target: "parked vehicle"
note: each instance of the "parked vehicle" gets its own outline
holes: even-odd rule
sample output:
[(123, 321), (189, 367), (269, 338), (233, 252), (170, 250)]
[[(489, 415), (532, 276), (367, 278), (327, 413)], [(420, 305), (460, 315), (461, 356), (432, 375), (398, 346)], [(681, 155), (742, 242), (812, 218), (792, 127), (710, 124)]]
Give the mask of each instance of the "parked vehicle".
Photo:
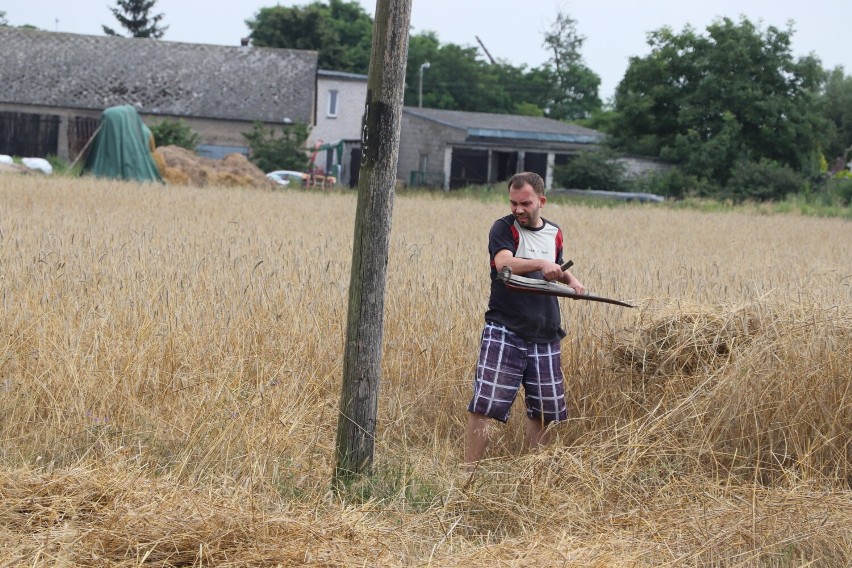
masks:
[(266, 177), (279, 184), (285, 186), (302, 187), (306, 185), (310, 177), (307, 173), (289, 170), (276, 170), (266, 174)]

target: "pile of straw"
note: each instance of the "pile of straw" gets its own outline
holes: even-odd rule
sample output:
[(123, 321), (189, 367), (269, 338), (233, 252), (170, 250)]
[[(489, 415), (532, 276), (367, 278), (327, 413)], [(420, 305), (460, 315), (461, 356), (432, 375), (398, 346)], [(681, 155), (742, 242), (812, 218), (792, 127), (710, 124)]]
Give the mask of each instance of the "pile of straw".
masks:
[(243, 500), (235, 498), (232, 491), (215, 492), (188, 487), (151, 476), (137, 469), (113, 466), (89, 467), (81, 466), (47, 473), (26, 469), (0, 470), (0, 529), (5, 545), (0, 547), (0, 565), (103, 566), (283, 566), (304, 565), (327, 566), (364, 566), (366, 559), (383, 564), (390, 556), (386, 531), (363, 522), (363, 514), (342, 509), (329, 514), (305, 506), (291, 505), (273, 511), (250, 498)]
[(164, 166), (162, 174), (166, 182), (181, 185), (238, 187), (247, 186), (274, 187), (274, 183), (269, 180), (261, 170), (241, 154), (230, 154), (219, 160), (204, 158), (187, 149), (171, 145), (157, 148), (154, 152), (158, 166), (161, 160)]
[(633, 328), (617, 337), (613, 349), (614, 357), (621, 367), (630, 368), (641, 374), (651, 376), (669, 376), (680, 373), (694, 374), (723, 365), (741, 348), (747, 345), (771, 323), (761, 316), (761, 305), (756, 303), (744, 306), (724, 306), (680, 305), (664, 307), (658, 310), (644, 310), (641, 321)]

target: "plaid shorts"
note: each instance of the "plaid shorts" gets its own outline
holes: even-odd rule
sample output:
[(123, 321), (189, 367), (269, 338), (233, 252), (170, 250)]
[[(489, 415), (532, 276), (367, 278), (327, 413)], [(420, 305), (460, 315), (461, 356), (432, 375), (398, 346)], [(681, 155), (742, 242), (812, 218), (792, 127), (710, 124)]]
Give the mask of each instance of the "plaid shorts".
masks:
[(474, 383), (474, 393), (468, 407), (469, 411), (496, 419), (505, 423), (508, 419), (510, 409), (522, 384), (524, 388), (527, 416), (532, 419), (541, 419), (546, 423), (562, 421), (567, 419), (563, 380), (560, 342), (546, 343), (533, 343), (527, 342), (501, 325), (487, 322), (483, 331), (479, 358)]

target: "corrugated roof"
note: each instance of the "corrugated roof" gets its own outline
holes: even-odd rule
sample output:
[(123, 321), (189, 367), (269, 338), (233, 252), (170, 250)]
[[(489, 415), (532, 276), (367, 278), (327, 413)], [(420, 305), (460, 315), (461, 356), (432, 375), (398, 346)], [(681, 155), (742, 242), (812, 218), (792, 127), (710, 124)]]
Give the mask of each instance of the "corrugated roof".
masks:
[(542, 117), (433, 109), (412, 107), (405, 107), (402, 111), (410, 115), (437, 122), (449, 126), (466, 130), (469, 137), (488, 138), (499, 138), (519, 140), (532, 140), (575, 143), (600, 143), (605, 136), (601, 132), (560, 121)]
[(317, 55), (316, 51), (181, 43), (150, 39), (83, 35), (0, 27), (0, 43), (3, 47), (0, 61), (0, 102), (5, 103), (98, 110), (122, 104), (133, 104), (141, 113), (282, 123), (287, 119), (306, 124), (311, 124), (316, 85)]

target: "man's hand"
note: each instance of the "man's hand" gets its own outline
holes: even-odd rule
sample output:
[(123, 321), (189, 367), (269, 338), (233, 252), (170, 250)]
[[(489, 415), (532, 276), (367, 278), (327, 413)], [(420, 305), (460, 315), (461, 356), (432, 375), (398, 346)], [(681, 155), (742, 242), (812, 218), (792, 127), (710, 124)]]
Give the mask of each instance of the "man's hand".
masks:
[(563, 278), (562, 281), (569, 286), (574, 289), (576, 293), (581, 295), (586, 293), (586, 290), (583, 284), (569, 271), (565, 271), (563, 274)]
[(541, 271), (545, 279), (549, 281), (563, 281), (564, 275), (565, 274), (560, 265), (556, 263), (546, 261), (542, 261)]

